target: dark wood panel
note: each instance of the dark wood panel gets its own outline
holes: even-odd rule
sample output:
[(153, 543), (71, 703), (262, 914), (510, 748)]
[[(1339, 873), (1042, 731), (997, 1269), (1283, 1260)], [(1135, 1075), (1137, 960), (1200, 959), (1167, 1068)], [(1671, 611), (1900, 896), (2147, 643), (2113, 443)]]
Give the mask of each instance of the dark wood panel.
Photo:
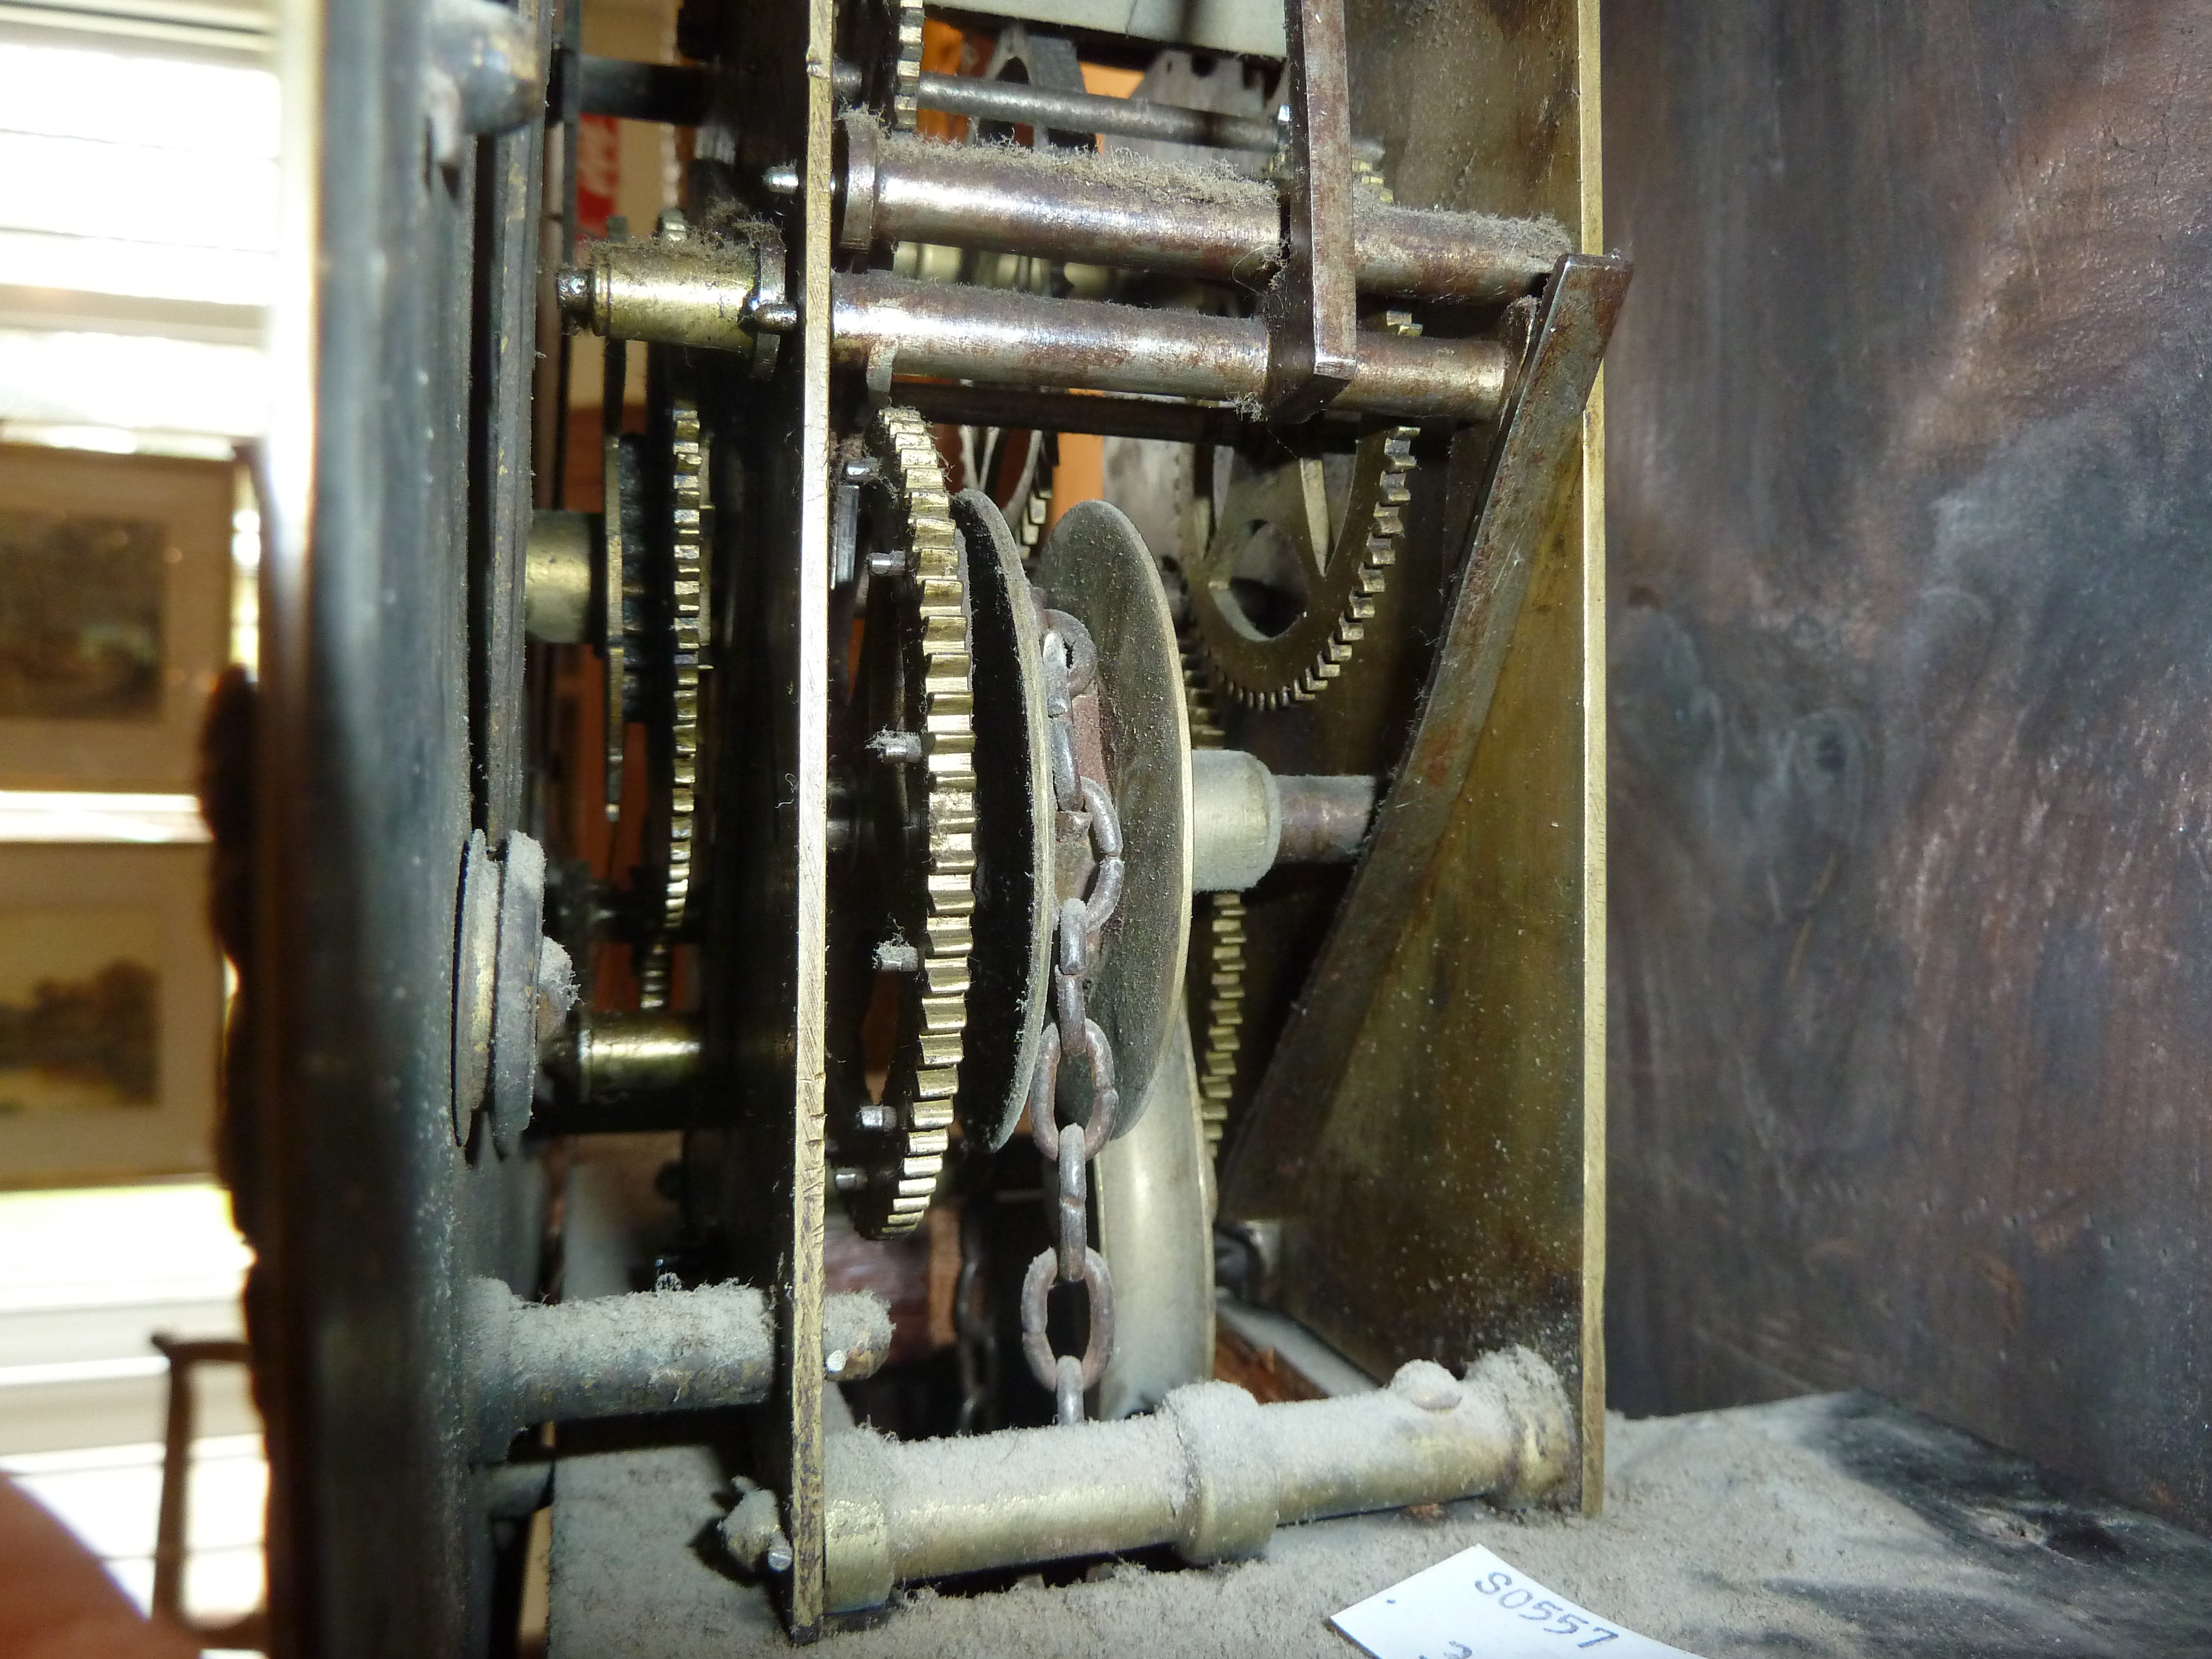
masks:
[(2207, 1174), (2212, 1158), (2212, 418), (2205, 340), (2212, 309), (2212, 5), (1654, 0), (1607, 13), (1607, 222), (1638, 274), (1609, 365), (1612, 719), (1610, 1350), (1616, 1402), (1633, 1412), (1677, 1411), (1817, 1388), (1864, 1384), (2200, 1528), (2212, 1522), (2212, 1285)]

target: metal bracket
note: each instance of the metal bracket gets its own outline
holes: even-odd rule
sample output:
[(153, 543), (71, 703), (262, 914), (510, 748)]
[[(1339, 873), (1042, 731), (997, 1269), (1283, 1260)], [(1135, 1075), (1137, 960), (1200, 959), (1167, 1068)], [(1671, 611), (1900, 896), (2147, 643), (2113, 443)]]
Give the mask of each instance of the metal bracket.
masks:
[(1290, 69), (1290, 125), (1283, 175), (1285, 264), (1268, 293), (1269, 345), (1264, 399), (1272, 419), (1291, 423), (1316, 413), (1349, 385), (1358, 365), (1353, 214), (1354, 193), (1346, 43), (1341, 0), (1285, 0), (1285, 24)]
[(1577, 454), (1582, 416), (1632, 275), (1627, 259), (1574, 253), (1560, 258), (1531, 331), (1522, 370), (1507, 406), (1419, 723), (1382, 802), (1352, 885), (1249, 1108), (1222, 1177), (1224, 1217), (1279, 1216), (1297, 1212), (1297, 1182), (1386, 964), (1422, 890), (1474, 758), (1521, 607), (1537, 544)]

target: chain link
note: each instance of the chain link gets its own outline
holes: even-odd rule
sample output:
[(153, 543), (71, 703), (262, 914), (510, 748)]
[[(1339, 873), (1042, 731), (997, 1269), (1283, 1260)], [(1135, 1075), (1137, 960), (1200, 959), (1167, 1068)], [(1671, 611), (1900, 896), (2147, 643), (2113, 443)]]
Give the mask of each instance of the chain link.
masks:
[[(1117, 909), (1125, 878), (1121, 821), (1105, 779), (1085, 766), (1079, 726), (1097, 726), (1097, 648), (1084, 624), (1066, 613), (1046, 610), (1041, 655), (1054, 802), (1069, 833), (1086, 838), (1093, 861), (1085, 896), (1063, 898), (1055, 932), (1052, 1020), (1044, 1031), (1030, 1090), (1029, 1111), (1034, 1143), (1058, 1177), (1047, 1198), (1057, 1243), (1037, 1255), (1027, 1271), (1020, 1303), (1024, 1353), (1034, 1377), (1054, 1394), (1059, 1422), (1082, 1421), (1085, 1392), (1098, 1382), (1115, 1346), (1113, 1286), (1105, 1261), (1088, 1243), (1089, 1164), (1112, 1134), (1120, 1111), (1114, 1052), (1103, 1030), (1087, 1012), (1087, 991), (1103, 963), (1103, 930)], [(1091, 1330), (1083, 1356), (1053, 1354), (1047, 1330), (1048, 1295), (1055, 1285), (1080, 1283), (1087, 1287)], [(1059, 1121), (1058, 1080), (1062, 1062), (1080, 1062), (1091, 1082), (1092, 1104), (1085, 1122)]]

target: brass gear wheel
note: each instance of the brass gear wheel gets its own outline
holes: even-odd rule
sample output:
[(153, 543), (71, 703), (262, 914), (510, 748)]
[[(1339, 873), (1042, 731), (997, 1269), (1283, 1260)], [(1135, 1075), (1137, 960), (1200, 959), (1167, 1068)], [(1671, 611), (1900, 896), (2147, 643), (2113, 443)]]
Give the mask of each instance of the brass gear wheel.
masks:
[(963, 1061), (975, 909), (976, 797), (969, 623), (963, 553), (934, 442), (927, 427), (912, 410), (890, 409), (875, 416), (866, 444), (879, 469), (870, 489), (885, 551), (904, 555), (897, 568), (871, 576), (862, 653), (866, 723), (897, 720), (859, 736), (877, 800), (890, 804), (876, 814), (877, 833), (898, 845), (859, 846), (855, 860), (899, 872), (886, 906), (895, 937), (857, 940), (865, 950), (895, 952), (895, 969), (906, 976), (897, 1034), (880, 1101), (866, 1100), (866, 1088), (848, 1086), (839, 1133), (842, 1189), (857, 1229), (872, 1238), (908, 1233), (929, 1207), (947, 1152)]
[(696, 799), (702, 673), (705, 655), (706, 526), (705, 456), (699, 414), (692, 402), (678, 398), (669, 407), (668, 562), (653, 619), (661, 648), (647, 653), (633, 640), (629, 655), (659, 659), (663, 666), (650, 738), (653, 766), (644, 893), (641, 895), (649, 938), (640, 954), (637, 971), (641, 1009), (663, 1009), (669, 995), (672, 944), (686, 925), (690, 910)]
[[(1214, 680), (1226, 696), (1249, 708), (1275, 709), (1317, 697), (1350, 662), (1386, 585), (1402, 538), (1416, 428), (1403, 425), (1373, 433), (1359, 445), (1342, 532), (1331, 544), (1318, 461), (1296, 460), (1247, 480), (1231, 491), (1208, 546), (1188, 574), (1195, 634)], [(1264, 627), (1239, 595), (1238, 562), (1258, 536), (1271, 531), (1294, 564), (1301, 593), (1297, 611), (1276, 627)]]
[(664, 875), (663, 927), (671, 934), (679, 932), (686, 921), (690, 899), (696, 792), (701, 678), (704, 654), (705, 539), (704, 454), (698, 410), (690, 401), (675, 402), (671, 413), (672, 541), (671, 611), (672, 644), (670, 699), (671, 749), (667, 781), (668, 817), (661, 854)]
[[(1245, 908), (1241, 892), (1222, 891), (1199, 896), (1196, 909), (1204, 931), (1202, 981), (1193, 988), (1192, 1009), (1200, 1091), (1200, 1115), (1209, 1159), (1217, 1158), (1225, 1127), (1241, 1048), (1243, 1018)], [(1225, 734), (1214, 718), (1213, 702), (1194, 647), (1187, 640), (1182, 641), (1182, 671), (1193, 748), (1223, 747)]]
[(916, 130), (924, 40), (925, 12), (922, 4), (902, 2), (896, 9), (896, 57), (895, 61), (891, 126), (896, 132), (912, 133)]

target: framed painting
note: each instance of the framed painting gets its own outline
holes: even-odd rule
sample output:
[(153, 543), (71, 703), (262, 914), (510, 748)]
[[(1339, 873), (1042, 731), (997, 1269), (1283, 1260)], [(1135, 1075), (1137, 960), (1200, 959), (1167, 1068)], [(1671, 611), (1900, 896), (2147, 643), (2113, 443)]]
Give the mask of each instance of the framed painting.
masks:
[(210, 849), (205, 845), (52, 844), (0, 845), (0, 1187), (80, 1184), (205, 1171), (210, 1168), (223, 994), (221, 958), (205, 911)]
[(228, 655), (235, 469), (227, 463), (0, 445), (0, 790), (189, 791), (195, 782), (197, 729), (204, 702)]

